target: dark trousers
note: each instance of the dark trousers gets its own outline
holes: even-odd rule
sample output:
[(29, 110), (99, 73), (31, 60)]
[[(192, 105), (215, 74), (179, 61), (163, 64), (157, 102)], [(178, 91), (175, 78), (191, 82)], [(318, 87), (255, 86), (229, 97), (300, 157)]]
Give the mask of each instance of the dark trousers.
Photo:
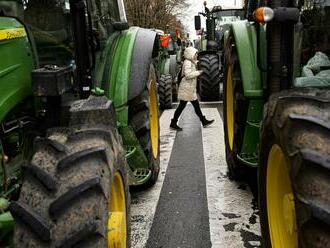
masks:
[[(188, 102), (186, 101), (180, 100), (179, 106), (177, 108), (174, 114), (173, 121), (177, 122), (182, 112), (186, 106)], [(194, 108), (196, 114), (199, 118), (202, 121), (204, 118), (200, 107), (199, 102), (200, 101), (196, 100), (191, 102)]]

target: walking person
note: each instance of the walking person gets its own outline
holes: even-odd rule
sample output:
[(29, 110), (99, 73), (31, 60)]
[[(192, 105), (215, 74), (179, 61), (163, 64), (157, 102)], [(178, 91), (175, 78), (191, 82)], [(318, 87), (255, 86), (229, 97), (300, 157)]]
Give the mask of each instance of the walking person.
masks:
[(182, 66), (182, 75), (183, 77), (179, 87), (178, 93), (179, 105), (176, 110), (173, 118), (171, 121), (170, 128), (179, 131), (183, 129), (177, 125), (178, 120), (181, 114), (188, 102), (191, 102), (194, 108), (196, 114), (199, 118), (204, 128), (208, 126), (214, 122), (214, 120), (207, 120), (202, 113), (197, 96), (197, 77), (201, 75), (204, 72), (201, 70), (197, 70), (197, 54), (198, 50), (192, 47), (185, 48), (184, 56), (185, 60)]

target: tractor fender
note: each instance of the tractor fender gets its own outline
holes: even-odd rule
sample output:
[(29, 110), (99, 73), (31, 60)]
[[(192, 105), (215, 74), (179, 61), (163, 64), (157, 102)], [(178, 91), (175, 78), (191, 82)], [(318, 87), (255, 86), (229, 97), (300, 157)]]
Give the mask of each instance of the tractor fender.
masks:
[(170, 67), (171, 61), (170, 57), (166, 57), (165, 59), (164, 57), (161, 63), (161, 67), (160, 72), (161, 75), (165, 75), (170, 74)]
[(127, 125), (128, 121), (128, 102), (143, 92), (147, 85), (147, 81), (149, 74), (150, 66), (153, 57), (157, 56), (158, 53), (156, 44), (156, 33), (150, 30), (144, 29), (137, 27), (132, 27), (127, 30), (113, 33), (109, 38), (107, 48), (104, 52), (103, 56), (105, 56), (104, 70), (102, 73), (102, 88), (105, 89), (107, 97), (113, 101), (117, 116), (117, 121), (123, 125)]
[(256, 29), (254, 25), (247, 21), (236, 21), (231, 24), (231, 29), (234, 36), (234, 41), (236, 48), (238, 56), (241, 71), (241, 75), (243, 86), (244, 95), (247, 97), (263, 97), (263, 86), (262, 81), (261, 72), (257, 64), (257, 36)]
[(129, 101), (140, 95), (147, 85), (148, 81), (147, 83), (150, 67), (151, 62), (152, 64), (152, 58), (158, 53), (155, 53), (156, 47), (156, 32), (146, 29), (139, 28), (135, 40), (135, 45), (134, 43), (133, 53), (131, 61), (131, 66), (129, 83), (128, 92), (128, 101)]
[(205, 50), (207, 51), (202, 51), (198, 53), (198, 54), (199, 59), (202, 55), (203, 56), (207, 54), (217, 54), (218, 52), (219, 51)]
[(170, 55), (170, 62), (169, 71), (171, 75), (173, 80), (175, 79), (177, 72), (177, 55)]
[(105, 48), (105, 52), (106, 60), (104, 68), (105, 72), (103, 74), (103, 87), (107, 93), (107, 97), (112, 100), (116, 109), (126, 106), (128, 99), (128, 91), (130, 79), (131, 71), (131, 62), (133, 55), (135, 41), (139, 28), (135, 27), (131, 27), (130, 29), (120, 32), (116, 32), (109, 37), (108, 44), (108, 53)]
[(201, 40), (201, 51), (206, 51), (207, 49), (207, 39), (203, 36)]
[(161, 70), (161, 75), (166, 75), (170, 74), (172, 77), (174, 79), (176, 75), (177, 62), (176, 55), (171, 55), (162, 61)]

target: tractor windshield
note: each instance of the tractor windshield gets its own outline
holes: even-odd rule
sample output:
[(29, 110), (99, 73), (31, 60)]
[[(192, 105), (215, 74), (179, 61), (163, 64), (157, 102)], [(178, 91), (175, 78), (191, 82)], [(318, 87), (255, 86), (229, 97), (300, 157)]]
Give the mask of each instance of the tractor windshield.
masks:
[(330, 3), (329, 6), (320, 6), (318, 7), (314, 5), (313, 7), (307, 8), (303, 10), (301, 19), (303, 25), (302, 48), (302, 64), (307, 63), (307, 60), (313, 56), (317, 52), (321, 52), (327, 54), (327, 56), (330, 56)]
[(216, 39), (218, 40), (222, 40), (223, 38), (224, 33), (230, 28), (229, 24), (233, 22), (238, 21), (244, 19), (244, 11), (241, 9), (228, 9), (226, 10), (222, 10), (214, 11), (213, 14), (215, 18)]
[(44, 1), (40, 0), (31, 0), (21, 1), (0, 1), (0, 8), (2, 15), (16, 17), (24, 23), (29, 33), (32, 44), (37, 52), (36, 58), (41, 65), (49, 64), (62, 65), (69, 64), (73, 59), (74, 55), (73, 51), (74, 51), (72, 34), (70, 26), (70, 9), (68, 1), (62, 0), (48, 0)]
[[(35, 45), (40, 66), (48, 64), (63, 65), (68, 65), (74, 62), (74, 57), (75, 41), (73, 35), (73, 30), (71, 20), (71, 13), (69, 0), (32, 0), (0, 1), (0, 13), (5, 16), (10, 16), (18, 18), (24, 23), (30, 34), (31, 42)], [(101, 50), (110, 34), (113, 30), (112, 25), (113, 21), (118, 21), (125, 18), (124, 13), (120, 13), (121, 8), (117, 5), (123, 1), (111, 0), (102, 1), (100, 0), (89, 0), (85, 2), (86, 6), (86, 22), (90, 24), (89, 29), (93, 33), (89, 33), (92, 37), (91, 39), (97, 50)]]
[(230, 9), (228, 10), (222, 10), (218, 12), (215, 12), (214, 15), (218, 21), (223, 22), (232, 22), (238, 20), (240, 20), (244, 18), (244, 11), (240, 9)]
[(216, 31), (220, 31), (218, 32), (223, 33), (230, 28), (227, 25), (229, 24), (236, 21), (244, 19), (244, 11), (241, 9), (230, 9), (226, 10), (221, 10), (213, 13), (214, 17), (215, 17)]
[(311, 1), (306, 1), (301, 14), (301, 23), (296, 26), (295, 30), (294, 43), (295, 47), (294, 52), (294, 68), (295, 86), (306, 86), (323, 85), (329, 87), (330, 85), (330, 1), (319, 1), (315, 2)]

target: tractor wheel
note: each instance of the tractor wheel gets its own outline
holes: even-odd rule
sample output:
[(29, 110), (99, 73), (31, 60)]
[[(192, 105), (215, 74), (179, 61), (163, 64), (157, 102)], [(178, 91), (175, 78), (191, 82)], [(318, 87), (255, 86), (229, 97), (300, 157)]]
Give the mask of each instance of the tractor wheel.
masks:
[(151, 170), (151, 176), (147, 183), (142, 186), (144, 187), (150, 187), (155, 184), (158, 178), (160, 167), (159, 168), (160, 160), (160, 144), (159, 121), (158, 101), (157, 97), (156, 82), (156, 74), (152, 66), (150, 69), (148, 80), (148, 86), (140, 95), (130, 102), (129, 113), (129, 124), (133, 127), (134, 131), (149, 162)]
[(230, 44), (226, 48), (226, 57), (224, 89), (224, 129), (225, 143), (226, 159), (230, 178), (234, 180), (240, 180), (248, 176), (247, 167), (238, 160), (237, 156), (242, 147), (244, 135), (245, 125), (248, 109), (247, 110), (248, 103), (244, 96), (243, 91), (238, 58), (233, 44), (228, 42)]
[(199, 65), (199, 69), (204, 71), (202, 72), (204, 72), (199, 78), (199, 91), (200, 97), (202, 101), (216, 101), (220, 100), (220, 77), (221, 75), (219, 67), (219, 63), (220, 63), (218, 55), (214, 54), (205, 54), (200, 58)]
[(171, 109), (172, 107), (172, 80), (173, 82), (172, 77), (170, 74), (165, 74), (167, 75), (161, 75), (160, 80), (159, 78), (158, 90), (160, 106), (161, 109)]
[(109, 131), (104, 129), (84, 129), (63, 128), (50, 130), (45, 138), (38, 138), (35, 143), (35, 152), (30, 163), (24, 166), (24, 177), (19, 199), (11, 203), (10, 210), (16, 220), (16, 226), (14, 231), (13, 240), (14, 247), (125, 247), (129, 247), (129, 236), (130, 216), (129, 207), (130, 201), (126, 170), (125, 154), (121, 143), (121, 139), (116, 130)]
[(330, 128), (329, 124), (330, 114), (330, 90), (325, 90), (306, 88), (289, 90), (273, 95), (264, 109), (264, 119), (261, 129), (259, 186), (261, 227), (263, 240), (263, 247), (267, 248), (298, 247), (307, 248), (330, 247), (330, 134)]

